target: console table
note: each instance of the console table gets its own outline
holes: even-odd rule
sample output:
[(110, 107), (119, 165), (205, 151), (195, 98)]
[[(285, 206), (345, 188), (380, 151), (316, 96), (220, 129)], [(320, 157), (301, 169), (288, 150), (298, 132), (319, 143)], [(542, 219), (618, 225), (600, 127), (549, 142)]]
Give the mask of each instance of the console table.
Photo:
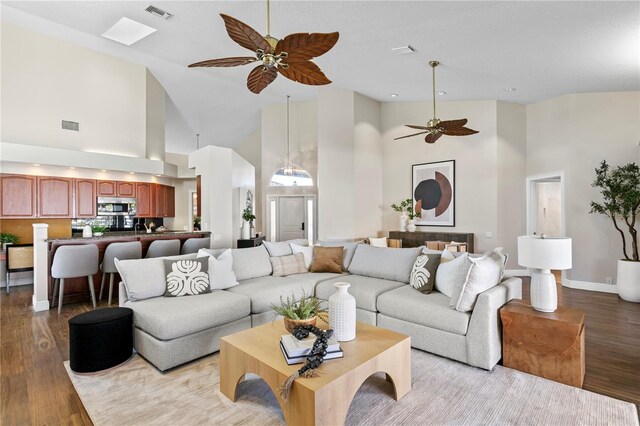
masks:
[(390, 231), (389, 234), (389, 239), (402, 239), (402, 247), (418, 247), (424, 245), (426, 241), (444, 241), (449, 242), (453, 241), (460, 242), (465, 242), (467, 245), (467, 251), (471, 253), (475, 252), (474, 239), (474, 233), (435, 232), (419, 232), (421, 231), (412, 232)]
[(265, 240), (265, 236), (261, 236), (259, 237), (248, 239), (238, 239), (237, 242), (237, 248), (241, 249), (242, 248), (248, 248), (260, 246)]

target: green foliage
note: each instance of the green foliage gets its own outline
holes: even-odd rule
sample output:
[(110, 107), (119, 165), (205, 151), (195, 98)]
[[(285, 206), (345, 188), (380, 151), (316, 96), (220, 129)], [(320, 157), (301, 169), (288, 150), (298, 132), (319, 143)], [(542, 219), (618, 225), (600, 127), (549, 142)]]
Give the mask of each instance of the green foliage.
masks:
[(11, 244), (15, 244), (17, 243), (19, 239), (16, 235), (9, 233), (0, 233), (0, 242), (4, 244), (4, 243)]
[(407, 212), (409, 219), (414, 219), (419, 216), (418, 215), (414, 213), (413, 202), (414, 201), (410, 198), (400, 202), (399, 204), (392, 204), (391, 207), (394, 211), (399, 212)]
[(107, 228), (106, 226), (98, 225), (92, 225), (91, 228), (93, 233), (103, 233)]
[(249, 207), (248, 207), (243, 210), (242, 217), (244, 220), (248, 222), (252, 220), (256, 219), (256, 217), (253, 213), (251, 208)]
[(279, 315), (294, 320), (304, 320), (317, 316), (322, 319), (327, 315), (327, 310), (322, 307), (320, 300), (315, 297), (307, 295), (304, 291), (301, 298), (297, 300), (293, 294), (284, 298), (280, 296), (280, 305), (272, 305), (271, 307), (275, 314), (275, 316)]
[[(620, 234), (623, 242), (623, 254), (627, 260), (639, 261), (636, 223), (640, 210), (640, 167), (635, 163), (630, 163), (613, 169), (604, 159), (596, 170), (596, 178), (591, 186), (599, 188), (602, 196), (602, 202), (590, 202), (590, 213), (603, 214), (611, 219), (616, 229)], [(619, 226), (618, 220), (622, 220), (626, 225), (631, 238), (632, 254), (630, 258), (627, 251), (626, 234)]]

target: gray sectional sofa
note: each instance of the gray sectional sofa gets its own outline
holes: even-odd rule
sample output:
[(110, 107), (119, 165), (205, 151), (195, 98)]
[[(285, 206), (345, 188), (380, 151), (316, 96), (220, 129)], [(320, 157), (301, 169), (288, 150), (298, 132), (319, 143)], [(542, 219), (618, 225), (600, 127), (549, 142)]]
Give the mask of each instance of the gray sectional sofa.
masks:
[[(233, 250), (233, 269), (240, 284), (225, 290), (215, 290), (210, 294), (173, 298), (164, 297), (164, 268), (160, 267), (163, 259), (147, 259), (124, 261), (117, 263), (123, 280), (120, 284), (120, 305), (134, 309), (134, 346), (139, 353), (162, 371), (219, 350), (219, 337), (269, 322), (274, 318), (270, 306), (279, 302), (281, 296), (312, 294), (325, 301), (335, 292), (333, 283), (345, 280), (351, 284), (349, 291), (356, 300), (357, 320), (411, 335), (413, 347), (489, 370), (501, 359), (501, 330), (498, 310), (510, 300), (521, 298), (521, 280), (517, 278), (505, 278), (499, 284), (480, 294), (472, 312), (459, 312), (449, 307), (450, 298), (436, 291), (429, 294), (421, 293), (408, 285), (411, 269), (421, 249), (376, 248), (365, 245), (351, 247), (349, 263), (345, 263), (343, 273), (309, 273), (277, 277), (272, 275), (268, 252), (264, 246), (247, 249)], [(195, 258), (196, 255), (186, 255), (181, 258)]]

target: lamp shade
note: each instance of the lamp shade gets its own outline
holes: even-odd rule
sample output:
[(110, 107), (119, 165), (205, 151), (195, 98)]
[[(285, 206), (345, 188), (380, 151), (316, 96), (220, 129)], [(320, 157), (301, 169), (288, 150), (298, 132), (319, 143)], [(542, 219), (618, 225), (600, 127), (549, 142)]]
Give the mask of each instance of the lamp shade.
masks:
[(553, 269), (560, 270), (571, 269), (572, 265), (572, 247), (571, 238), (565, 238), (561, 237), (557, 238), (542, 238), (535, 236), (520, 236), (518, 239), (518, 261), (519, 265), (530, 268), (543, 269)]

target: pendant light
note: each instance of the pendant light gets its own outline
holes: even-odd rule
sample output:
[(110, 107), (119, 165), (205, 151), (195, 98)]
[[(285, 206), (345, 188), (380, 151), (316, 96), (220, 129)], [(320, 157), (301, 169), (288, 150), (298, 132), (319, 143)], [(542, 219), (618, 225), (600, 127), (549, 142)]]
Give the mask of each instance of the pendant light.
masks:
[(288, 176), (292, 176), (294, 173), (294, 169), (292, 164), (290, 160), (290, 97), (291, 96), (287, 95), (286, 114), (286, 131), (287, 153), (287, 159), (283, 167), (283, 171), (284, 175)]

